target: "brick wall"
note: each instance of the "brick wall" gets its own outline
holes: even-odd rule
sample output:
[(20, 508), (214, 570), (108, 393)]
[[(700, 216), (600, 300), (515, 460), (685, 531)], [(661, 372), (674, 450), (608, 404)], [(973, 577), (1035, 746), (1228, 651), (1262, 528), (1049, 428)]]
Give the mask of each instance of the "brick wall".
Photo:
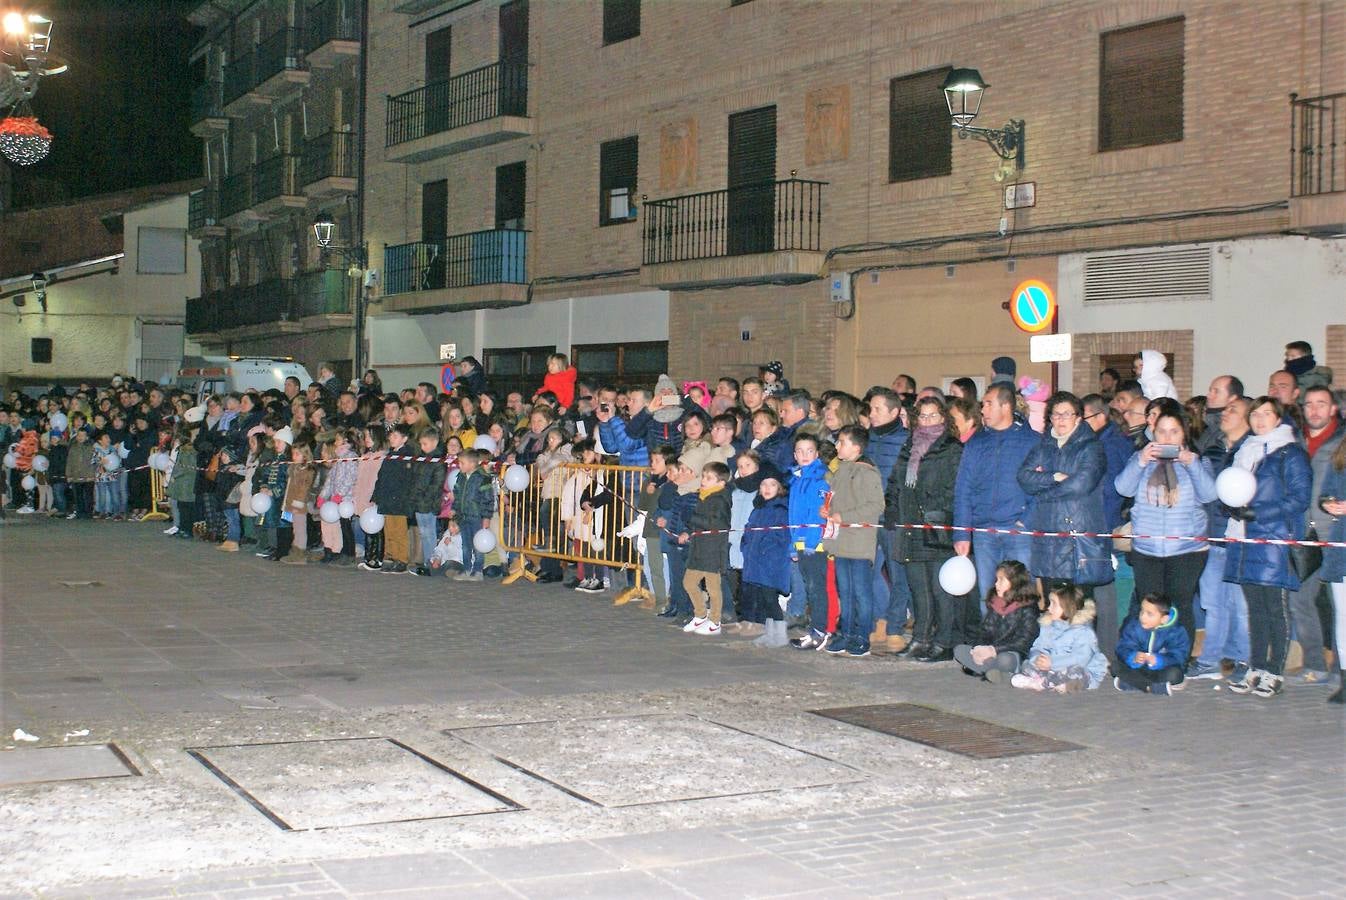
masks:
[[(1100, 364), (1098, 357), (1115, 354), (1133, 354), (1142, 349), (1150, 349), (1173, 354), (1174, 362), (1169, 373), (1180, 398), (1189, 398), (1197, 392), (1193, 383), (1194, 337), (1191, 330), (1173, 331), (1146, 331), (1075, 334), (1073, 338), (1073, 355), (1074, 369), (1072, 391), (1081, 396), (1098, 390), (1098, 373), (1104, 366)], [(1123, 378), (1129, 377), (1130, 372), (1122, 371)], [(1204, 393), (1205, 385), (1200, 385), (1200, 391)]]
[(1315, 356), (1321, 364), (1332, 368), (1334, 375), (1333, 386), (1338, 388), (1346, 386), (1346, 324), (1340, 325), (1328, 325), (1326, 329), (1326, 345), (1320, 356), (1315, 347)]

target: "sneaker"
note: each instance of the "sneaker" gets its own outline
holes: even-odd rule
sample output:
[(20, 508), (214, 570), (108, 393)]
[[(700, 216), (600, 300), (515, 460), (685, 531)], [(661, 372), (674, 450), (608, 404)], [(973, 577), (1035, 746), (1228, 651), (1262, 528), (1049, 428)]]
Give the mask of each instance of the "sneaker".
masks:
[(166, 529), (164, 529), (162, 533), (166, 535), (173, 535), (177, 534), (179, 530), (178, 526), (174, 525)]
[(1220, 663), (1202, 663), (1198, 660), (1194, 659), (1188, 662), (1185, 672), (1185, 678), (1195, 680), (1218, 680), (1223, 678), (1223, 672)]
[(77, 513), (72, 512), (64, 517), (67, 520), (73, 520), (79, 517)]
[(596, 578), (590, 578), (580, 583), (576, 588), (577, 592), (590, 593), (602, 593), (605, 589), (602, 582)]
[(1252, 692), (1257, 686), (1264, 673), (1259, 670), (1253, 669), (1247, 669), (1242, 678), (1234, 681), (1232, 677), (1227, 689), (1236, 694), (1247, 694)]
[(399, 575), (408, 573), (408, 569), (406, 563), (396, 562), (385, 563), (382, 569), (383, 573)]
[(1332, 680), (1331, 674), (1325, 671), (1313, 670), (1304, 670), (1295, 679), (1296, 684), (1304, 686), (1328, 686)]
[(837, 634), (829, 634), (826, 638), (826, 644), (820, 649), (829, 654), (836, 655), (840, 655), (846, 653), (847, 645), (845, 638), (841, 635)]
[[(357, 567), (360, 570), (368, 572), (380, 572), (382, 569), (382, 563), (372, 563), (365, 561), (361, 561)], [(265, 554), (256, 554), (260, 556)]]
[(853, 647), (848, 646), (846, 650), (846, 656), (849, 658), (861, 658), (869, 656), (871, 652), (870, 646), (866, 644)]
[(255, 556), (259, 558), (266, 558), (271, 556), (272, 550), (266, 550), (264, 551), (259, 551), (254, 553)]
[(37, 511), (31, 506), (25, 505), (17, 510), (17, 513), (22, 514), (33, 514)]
[(695, 617), (682, 627), (683, 632), (688, 633), (694, 632), (707, 622), (708, 619), (701, 617)]
[(1256, 685), (1251, 692), (1255, 697), (1269, 698), (1281, 693), (1283, 688), (1283, 676), (1263, 672)]
[(1016, 688), (1038, 691), (1044, 690), (1044, 685), (1043, 680), (1039, 677), (1032, 675), (1020, 673), (1015, 673), (1010, 680), (1010, 684)]
[(706, 618), (694, 631), (695, 634), (705, 636), (715, 636), (720, 634), (722, 629), (720, 624)]
[(1250, 667), (1247, 662), (1236, 661), (1232, 671), (1228, 678), (1229, 681), (1241, 681), (1247, 676)]
[(1151, 695), (1160, 696), (1170, 696), (1172, 692), (1172, 686), (1167, 682), (1159, 681), (1151, 684), (1148, 691)]
[(674, 618), (677, 616), (677, 612), (676, 608), (673, 604), (669, 604), (662, 610), (656, 614), (657, 617), (666, 618)]
[(611, 590), (611, 579), (608, 577), (603, 577), (601, 584), (601, 588), (603, 591), (607, 591)]
[(791, 646), (801, 650), (816, 650), (821, 649), (826, 646), (827, 639), (827, 635), (815, 631), (811, 629), (801, 637), (790, 640)]
[(1114, 676), (1112, 682), (1115, 689), (1121, 692), (1138, 692), (1139, 689), (1126, 682), (1122, 681), (1119, 676)]

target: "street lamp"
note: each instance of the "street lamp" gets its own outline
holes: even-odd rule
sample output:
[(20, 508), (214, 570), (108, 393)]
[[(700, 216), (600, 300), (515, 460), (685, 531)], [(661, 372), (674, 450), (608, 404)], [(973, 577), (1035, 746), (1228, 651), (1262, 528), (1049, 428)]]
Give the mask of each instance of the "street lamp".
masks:
[(954, 128), (962, 139), (973, 137), (985, 142), (1004, 160), (1015, 160), (1017, 169), (1023, 169), (1025, 165), (1025, 124), (1023, 120), (1011, 119), (1002, 129), (990, 129), (971, 126), (971, 122), (977, 117), (984, 92), (989, 86), (985, 83), (976, 69), (966, 68), (953, 68), (942, 83), (942, 89)]
[(332, 245), (336, 232), (336, 222), (330, 214), (322, 212), (313, 220), (312, 227), (316, 241), (321, 249), (324, 264), (329, 253), (338, 254), (347, 264), (347, 275), (355, 281), (354, 318), (354, 333), (353, 370), (354, 378), (358, 380), (363, 372), (362, 356), (368, 270), (368, 244), (362, 243), (348, 246)]
[(36, 93), (41, 79), (47, 76), (60, 74), (68, 69), (64, 61), (50, 54), (52, 21), (36, 13), (25, 14), (17, 11), (9, 11), (0, 16), (0, 153), (17, 165), (30, 165), (45, 157), (50, 147), (52, 134), (39, 124), (28, 103)]

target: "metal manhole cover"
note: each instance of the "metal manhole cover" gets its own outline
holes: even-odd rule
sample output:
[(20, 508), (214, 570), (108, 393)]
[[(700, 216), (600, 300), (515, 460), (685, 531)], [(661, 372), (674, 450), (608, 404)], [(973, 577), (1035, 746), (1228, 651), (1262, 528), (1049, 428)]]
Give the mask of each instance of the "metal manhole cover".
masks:
[(910, 703), (899, 703), (812, 710), (814, 714), (947, 751), (977, 759), (988, 759), (1086, 749), (1080, 745)]
[(0, 787), (61, 781), (71, 781), (138, 776), (142, 774), (121, 749), (112, 743), (34, 748), (0, 752)]

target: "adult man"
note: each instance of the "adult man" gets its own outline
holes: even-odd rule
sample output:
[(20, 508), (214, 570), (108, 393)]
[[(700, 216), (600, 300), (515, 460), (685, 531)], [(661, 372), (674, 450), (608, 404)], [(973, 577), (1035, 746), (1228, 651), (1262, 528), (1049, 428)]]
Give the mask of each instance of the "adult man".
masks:
[(599, 438), (607, 452), (618, 454), (620, 466), (649, 466), (651, 449), (644, 440), (632, 437), (627, 431), (627, 423), (644, 411), (652, 395), (648, 389), (633, 388), (628, 391), (628, 418), (623, 418), (615, 408), (605, 410), (600, 406), (596, 414)]
[(325, 361), (319, 364), (318, 375), (318, 382), (329, 397), (335, 398), (341, 389), (333, 364), (329, 362)]
[[(899, 652), (905, 648), (906, 640), (903, 634), (911, 602), (911, 594), (904, 565), (894, 557), (895, 531), (885, 528), (880, 533), (876, 551), (874, 575), (875, 631), (870, 640), (872, 649)], [(869, 439), (865, 454), (879, 471), (883, 484), (887, 484), (889, 477), (909, 434), (902, 426), (900, 415), (902, 403), (898, 394), (892, 389), (877, 387), (870, 391), (869, 410)]]
[[(954, 524), (974, 527), (1024, 530), (1028, 519), (1029, 498), (1019, 485), (1017, 475), (1026, 458), (1039, 442), (1040, 436), (1025, 423), (1015, 418), (1015, 391), (1010, 383), (998, 382), (989, 386), (981, 404), (983, 427), (974, 433), (964, 448), (955, 485), (954, 504)], [(985, 598), (994, 588), (996, 566), (1004, 559), (1015, 559), (1026, 562), (1030, 559), (1031, 539), (1022, 533), (1015, 535), (956, 532), (954, 548), (960, 556), (971, 554), (977, 570), (979, 595)]]
[(1285, 369), (1295, 376), (1300, 390), (1305, 392), (1311, 387), (1319, 386), (1330, 387), (1333, 380), (1333, 369), (1316, 364), (1311, 345), (1304, 341), (1295, 341), (1286, 345), (1284, 359)]
[(1142, 396), (1135, 396), (1121, 413), (1122, 423), (1125, 435), (1131, 440), (1136, 449), (1140, 449), (1148, 440), (1146, 433), (1148, 422), (1148, 412), (1149, 402)]
[(365, 424), (363, 417), (358, 413), (358, 402), (355, 392), (346, 389), (337, 396), (337, 414), (333, 417), (332, 424), (342, 428), (359, 428)]
[[(1320, 507), (1322, 486), (1334, 453), (1346, 434), (1339, 417), (1339, 409), (1332, 391), (1325, 385), (1314, 385), (1304, 391), (1303, 413), (1305, 422), (1306, 448), (1310, 456), (1313, 478), (1307, 521), (1321, 538), (1325, 538), (1335, 520)], [(1300, 683), (1308, 685), (1326, 685), (1330, 679), (1323, 651), (1323, 631), (1317, 601), (1324, 584), (1316, 570), (1306, 577), (1301, 576), (1301, 588), (1291, 593), (1290, 606), (1295, 632), (1303, 653), (1303, 670), (1297, 678)]]
[(1196, 450), (1200, 454), (1209, 446), (1220, 441), (1220, 424), (1222, 411), (1230, 401), (1243, 395), (1244, 387), (1240, 379), (1231, 375), (1220, 375), (1211, 381), (1206, 397), (1206, 411), (1204, 419), (1205, 427), (1201, 437), (1197, 442)]
[(1102, 370), (1099, 374), (1099, 389), (1098, 393), (1103, 397), (1105, 401), (1110, 401), (1115, 394), (1119, 387), (1121, 379), (1119, 374), (1116, 369), (1109, 367)]
[(899, 374), (892, 383), (892, 390), (900, 395), (905, 405), (914, 402), (917, 389), (917, 384), (913, 376), (906, 374)]
[(738, 436), (739, 443), (746, 448), (751, 442), (753, 437), (752, 430), (752, 419), (754, 414), (763, 407), (765, 400), (764, 386), (760, 378), (754, 376), (746, 379), (742, 382), (740, 393), (740, 400), (746, 412), (743, 425)]
[[(1205, 635), (1200, 656), (1188, 665), (1186, 677), (1190, 679), (1219, 679), (1223, 677), (1222, 660), (1227, 658), (1235, 661), (1235, 681), (1246, 671), (1250, 653), (1247, 609), (1241, 585), (1224, 581), (1228, 547), (1219, 539), (1225, 537), (1229, 518), (1229, 510), (1217, 501), (1207, 505), (1208, 534), (1210, 538), (1207, 560), (1198, 584), (1199, 601), (1205, 613)], [(1222, 412), (1219, 429), (1220, 440), (1208, 446), (1202, 454), (1216, 476), (1232, 464), (1236, 453), (1251, 432), (1248, 417), (1250, 402), (1244, 397), (1235, 397), (1228, 400)]]
[(1278, 400), (1287, 407), (1298, 404), (1301, 396), (1301, 391), (1296, 378), (1291, 372), (1284, 370), (1277, 370), (1271, 374), (1268, 384), (1267, 394)]
[(718, 379), (710, 410), (712, 415), (717, 415), (725, 413), (737, 406), (739, 402), (740, 384), (738, 380), (727, 376)]
[(437, 401), (438, 391), (434, 384), (427, 382), (419, 382), (415, 388), (414, 394), (415, 398), (425, 409), (427, 417), (432, 423), (438, 424), (440, 420), (440, 409)]
[(799, 389), (790, 392), (782, 398), (779, 411), (781, 422), (781, 428), (757, 448), (763, 459), (770, 462), (783, 472), (788, 472), (796, 467), (794, 448), (795, 439), (800, 432), (810, 421), (811, 398), (807, 390)]
[(992, 370), (991, 383), (1006, 383), (1013, 386), (1017, 375), (1017, 362), (1010, 356), (1001, 356), (993, 359), (991, 364)]
[(166, 403), (163, 391), (160, 387), (156, 386), (150, 389), (148, 397), (150, 409), (148, 413), (149, 425), (156, 430), (162, 422), (173, 415), (173, 408)]
[[(1124, 502), (1114, 485), (1116, 477), (1120, 474), (1135, 451), (1134, 444), (1109, 417), (1107, 403), (1101, 394), (1089, 394), (1081, 399), (1085, 414), (1083, 420), (1097, 435), (1103, 445), (1106, 462), (1106, 474), (1099, 488), (1103, 496), (1105, 519), (1108, 530), (1114, 533), (1122, 525)], [(1094, 587), (1097, 615), (1095, 627), (1101, 651), (1111, 660), (1115, 660), (1115, 651), (1119, 628), (1115, 582)], [(1126, 561), (1113, 556), (1119, 571)]]
[(283, 390), (287, 404), (293, 401), (303, 390), (300, 380), (295, 376), (286, 376), (283, 386)]
[(516, 430), (524, 425), (528, 418), (529, 410), (525, 404), (522, 392), (518, 391), (510, 391), (506, 397), (505, 407), (509, 419), (513, 424), (511, 429)]
[(402, 409), (400, 399), (396, 393), (388, 393), (383, 397), (382, 425), (385, 431), (390, 431), (399, 423)]
[(1109, 403), (1109, 408), (1114, 414), (1120, 425), (1122, 416), (1136, 398), (1143, 396), (1139, 385), (1132, 382), (1122, 382), (1118, 387)]

